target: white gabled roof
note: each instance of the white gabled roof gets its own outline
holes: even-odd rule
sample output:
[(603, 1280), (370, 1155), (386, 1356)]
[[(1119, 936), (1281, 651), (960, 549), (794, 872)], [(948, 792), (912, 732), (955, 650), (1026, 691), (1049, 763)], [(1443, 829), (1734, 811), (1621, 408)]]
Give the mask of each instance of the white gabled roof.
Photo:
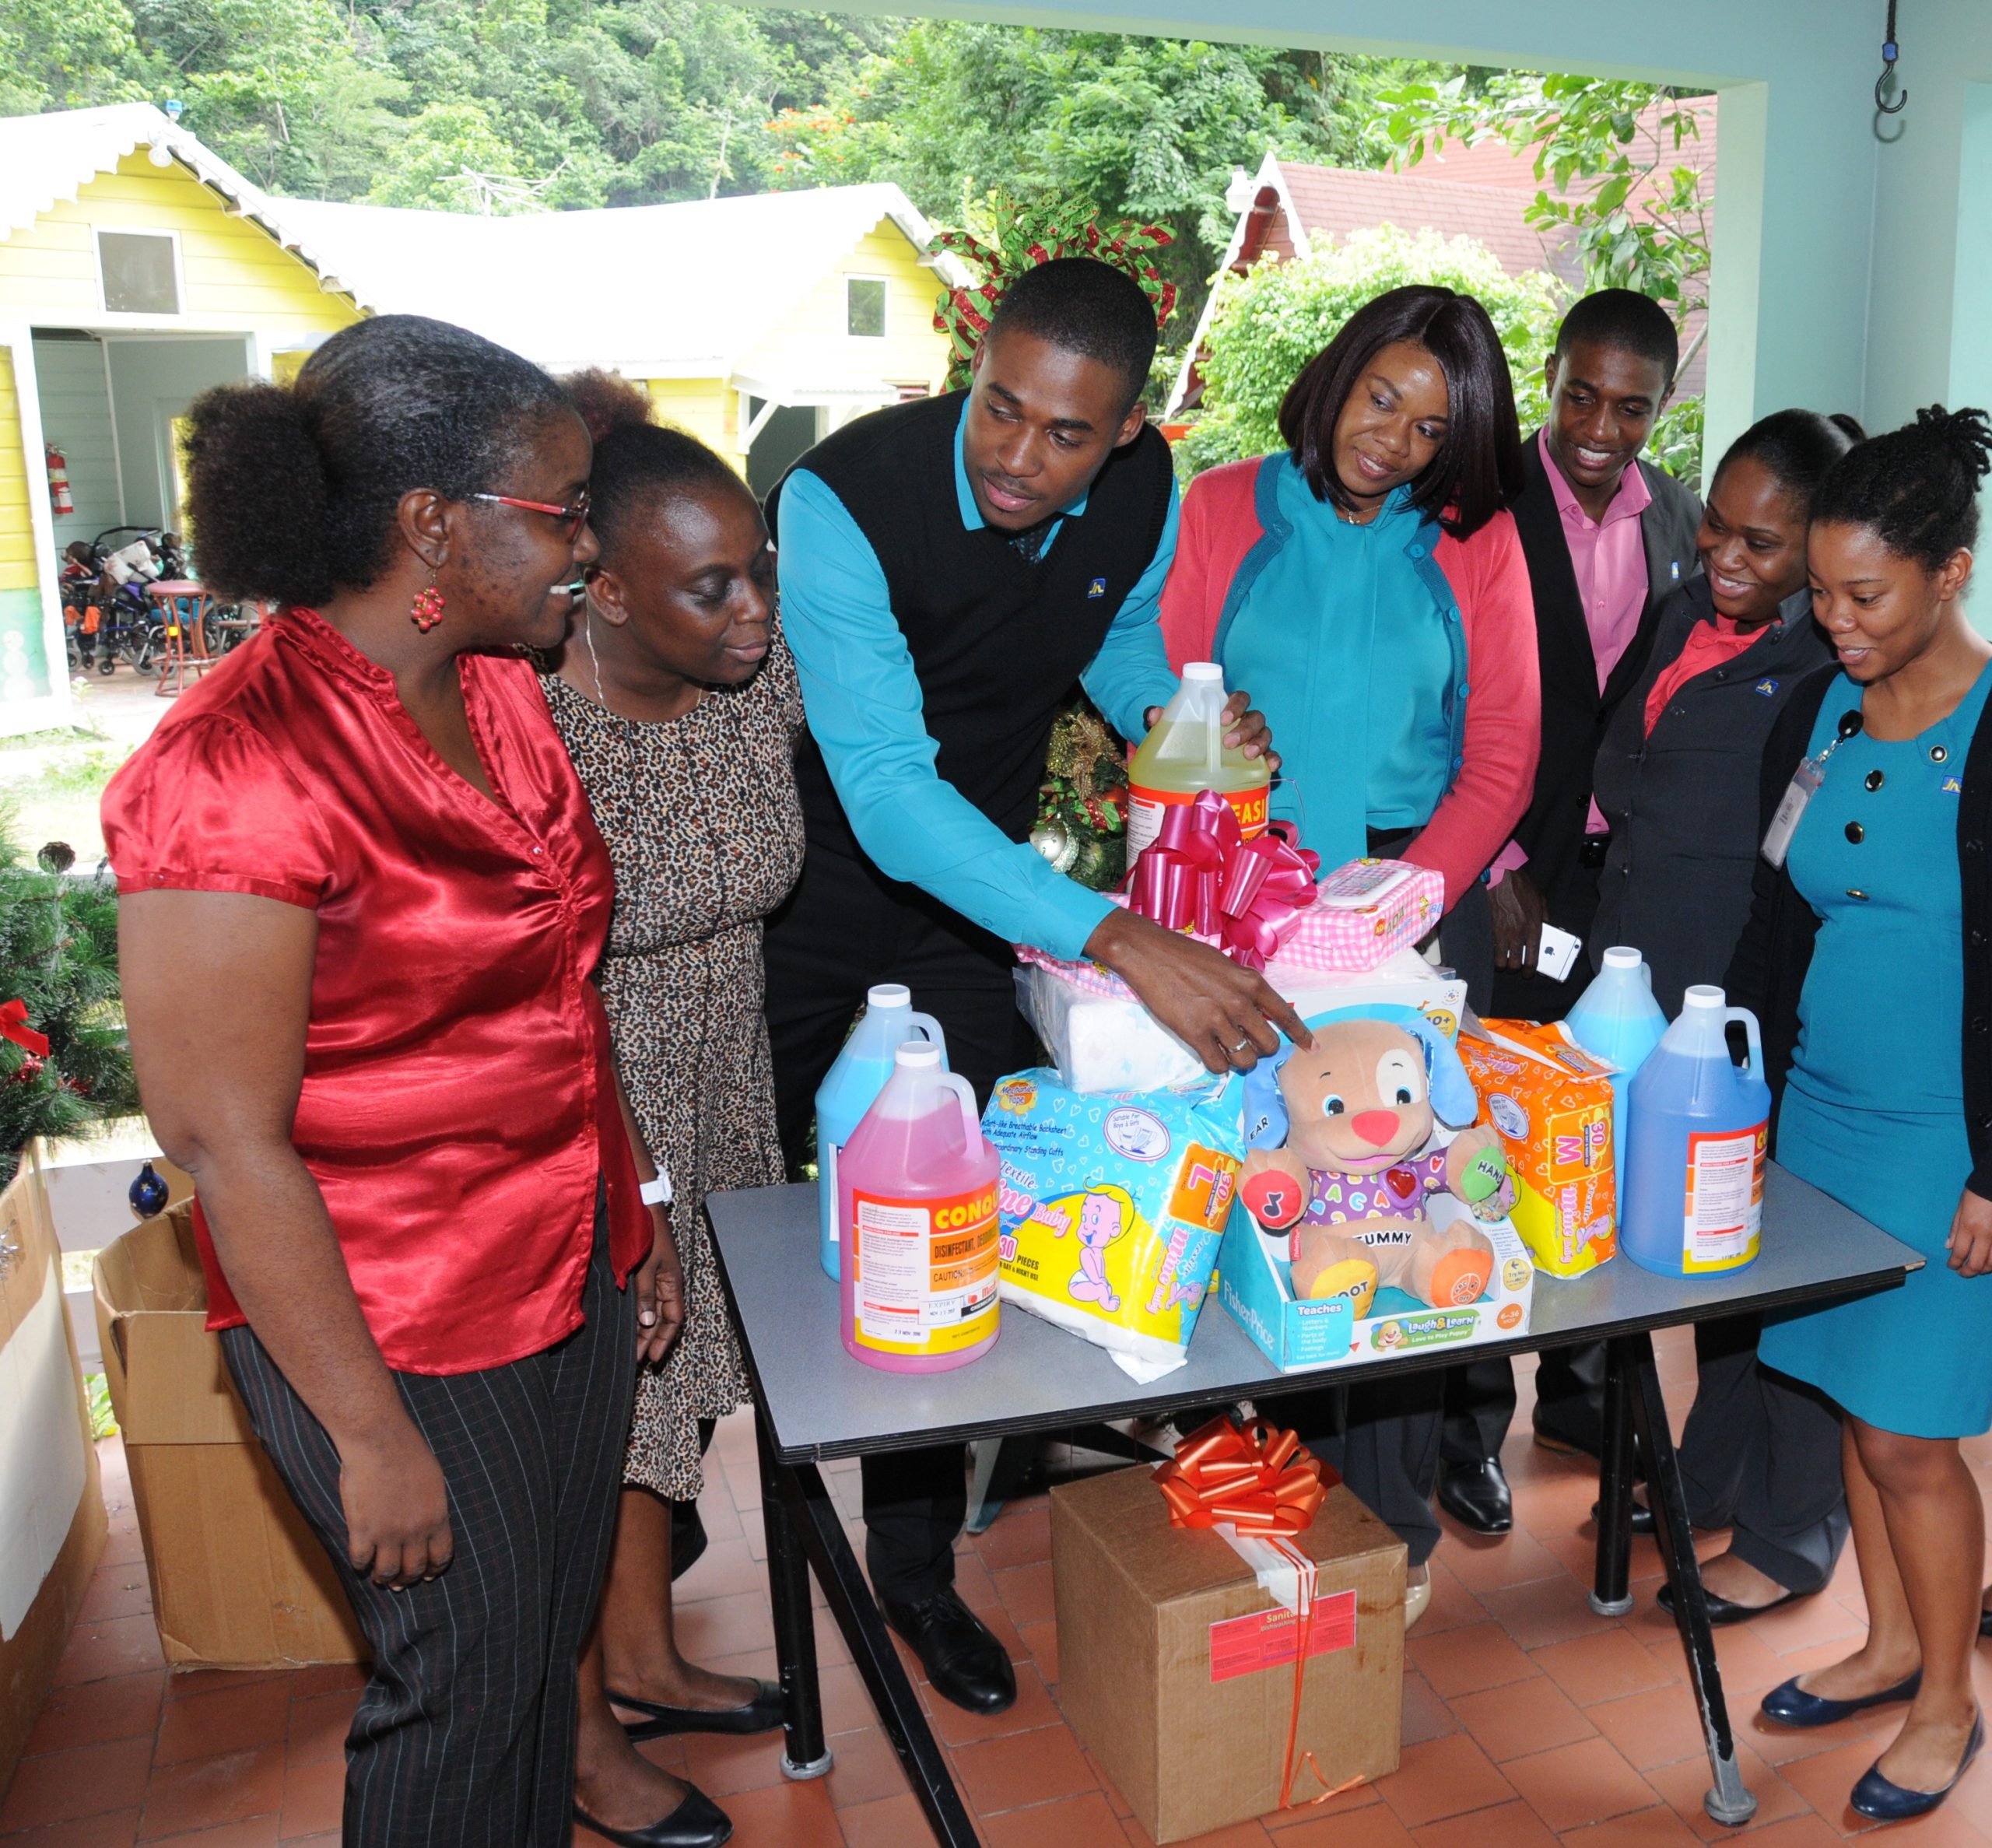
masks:
[[(589, 363), (647, 378), (730, 377), (799, 298), (883, 220), (896, 223), (917, 251), (924, 251), (931, 230), (898, 185), (876, 184), (653, 205), (495, 216), (308, 201), (280, 201), (285, 218), (344, 286), (377, 310), (419, 313), (466, 326), (554, 370)], [(940, 275), (959, 275), (952, 259), (941, 258)]]
[(289, 202), (275, 200), (151, 104), (139, 103), (0, 118), (0, 242), (29, 226), (58, 202), (75, 201), (83, 187), (140, 148), (158, 146), (238, 211), (323, 272), (324, 267), (289, 218)]

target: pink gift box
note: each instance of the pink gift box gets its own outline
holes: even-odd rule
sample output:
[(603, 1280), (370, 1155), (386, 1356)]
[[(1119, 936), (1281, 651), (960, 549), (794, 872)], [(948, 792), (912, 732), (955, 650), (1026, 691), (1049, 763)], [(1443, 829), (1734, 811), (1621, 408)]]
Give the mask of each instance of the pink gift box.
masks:
[[(1443, 879), (1438, 871), (1398, 862), (1358, 861), (1349, 865), (1378, 864), (1406, 871), (1410, 876), (1380, 899), (1354, 910), (1314, 903), (1299, 913), (1292, 931), (1282, 938), (1268, 974), (1297, 971), (1361, 973), (1376, 968), (1401, 948), (1420, 940), (1437, 925), (1443, 911)], [(1132, 993), (1118, 977), (1092, 961), (1064, 961), (1033, 946), (1015, 945), (1019, 959), (1049, 969), (1089, 994), (1124, 998)], [(1114, 903), (1125, 903), (1124, 895), (1109, 894)], [(1338, 868), (1328, 878), (1347, 869)]]

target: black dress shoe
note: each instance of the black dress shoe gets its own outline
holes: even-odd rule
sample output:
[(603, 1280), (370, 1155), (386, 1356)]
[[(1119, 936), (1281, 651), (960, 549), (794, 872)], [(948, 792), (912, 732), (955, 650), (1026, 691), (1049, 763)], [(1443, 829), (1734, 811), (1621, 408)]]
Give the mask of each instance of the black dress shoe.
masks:
[[(1766, 1604), (1752, 1607), (1732, 1601), (1704, 1588), (1710, 1624), (1717, 1626), (1737, 1624), (1782, 1607), (1812, 1593), (1788, 1592)], [(1671, 1584), (1662, 1584), (1656, 1596), (1657, 1607), (1672, 1615), (1676, 1607)]]
[(780, 1727), (783, 1719), (780, 1688), (774, 1683), (760, 1680), (754, 1698), (743, 1706), (723, 1709), (698, 1709), (650, 1702), (610, 1690), (606, 1696), (612, 1704), (644, 1713), (645, 1719), (622, 1723), (631, 1741), (639, 1743), (663, 1736), (696, 1732), (747, 1735), (766, 1732)]
[(1532, 1423), (1536, 1445), (1559, 1455), (1586, 1455), (1594, 1461), (1601, 1460), (1603, 1436), (1601, 1424), (1587, 1405), (1580, 1401), (1569, 1406), (1548, 1409), (1538, 1405)]
[[(1629, 1531), (1634, 1535), (1657, 1536), (1657, 1519), (1650, 1506), (1636, 1499), (1631, 1504)], [(1600, 1520), (1601, 1513), (1601, 1503), (1594, 1502), (1590, 1514), (1594, 1524)]]
[(882, 1608), (889, 1625), (914, 1650), (935, 1691), (953, 1703), (975, 1713), (993, 1714), (1008, 1709), (1017, 1698), (1015, 1673), (1005, 1648), (952, 1588), (917, 1601), (882, 1601)]
[(1512, 1494), (1499, 1460), (1489, 1458), (1475, 1464), (1461, 1467), (1447, 1464), (1442, 1471), (1437, 1489), (1439, 1506), (1471, 1531), (1490, 1536), (1506, 1534), (1513, 1529)]
[(620, 1848), (718, 1848), (730, 1839), (734, 1831), (730, 1818), (695, 1787), (688, 1785), (686, 1797), (670, 1815), (657, 1822), (638, 1829), (618, 1830), (591, 1818), (577, 1805), (573, 1808), (575, 1820)]

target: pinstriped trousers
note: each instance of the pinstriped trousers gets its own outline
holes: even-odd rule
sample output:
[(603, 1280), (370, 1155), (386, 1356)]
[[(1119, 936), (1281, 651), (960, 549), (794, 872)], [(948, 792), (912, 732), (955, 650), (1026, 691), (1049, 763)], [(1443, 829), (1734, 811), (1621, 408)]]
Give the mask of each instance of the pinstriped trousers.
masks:
[(571, 1840), (579, 1652), (592, 1620), (611, 1546), (635, 1376), (634, 1292), (615, 1285), (598, 1205), (594, 1255), (584, 1293), (585, 1326), (549, 1350), (500, 1368), (454, 1376), (395, 1375), (405, 1404), (443, 1468), (454, 1542), (453, 1563), (437, 1580), (396, 1594), (380, 1588), (349, 1567), (336, 1449), (250, 1329), (222, 1333), (227, 1365), (272, 1464), (332, 1558), (374, 1657), (372, 1673), (348, 1736), (343, 1848), (563, 1848)]

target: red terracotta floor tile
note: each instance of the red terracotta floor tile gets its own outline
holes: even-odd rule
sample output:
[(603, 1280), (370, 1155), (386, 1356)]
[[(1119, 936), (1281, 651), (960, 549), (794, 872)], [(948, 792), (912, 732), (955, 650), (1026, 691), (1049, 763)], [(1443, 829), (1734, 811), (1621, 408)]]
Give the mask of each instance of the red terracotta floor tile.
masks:
[(1271, 1837), (1277, 1848), (1412, 1848), (1413, 1838), (1388, 1808), (1380, 1804), (1348, 1815), (1315, 1816), (1275, 1829)]
[[(849, 1848), (933, 1848), (934, 1837), (917, 1797), (910, 1792), (838, 1810), (836, 1814)], [(1109, 1839), (1118, 1848), (1123, 1839), (1117, 1834)]]
[(826, 1779), (833, 1806), (840, 1808), (876, 1801), (907, 1791), (910, 1783), (891, 1743), (882, 1729), (875, 1726), (836, 1735), (830, 1739), (835, 1762)]
[(1591, 1610), (1588, 1600), (1588, 1583), (1562, 1573), (1515, 1587), (1489, 1588), (1480, 1594), (1480, 1603), (1521, 1648), (1529, 1650), (1583, 1636), (1597, 1634), (1614, 1626), (1615, 1619), (1599, 1616)]
[(56, 1669), (54, 1685), (61, 1687), (163, 1668), (165, 1664), (153, 1619), (149, 1614), (122, 1617), (76, 1625)]
[(1836, 1848), (1844, 1839), (1817, 1815), (1804, 1815), (1763, 1828), (1753, 1828), (1748, 1836), (1749, 1848)]
[(974, 1808), (984, 1816), (1078, 1794), (1095, 1786), (1094, 1776), (1071, 1731), (1061, 1726), (963, 1745), (950, 1754), (958, 1783)]
[(1441, 1517), (1444, 1533), (1439, 1555), (1464, 1586), (1477, 1596), (1483, 1590), (1515, 1585), (1563, 1573), (1563, 1566), (1538, 1540), (1519, 1529), (1496, 1541), (1468, 1535), (1447, 1517)]
[(103, 1552), (100, 1559), (99, 1570), (114, 1566), (120, 1566), (135, 1562), (142, 1566), (145, 1554), (142, 1534), (133, 1530), (113, 1532), (107, 1536)]
[(286, 1738), (286, 1762), (291, 1768), (335, 1761), (343, 1763), (345, 1741), (356, 1705), (356, 1697), (349, 1691), (294, 1699), (289, 1707)]
[(1008, 1505), (992, 1527), (973, 1541), (981, 1559), (993, 1570), (1049, 1560), (1051, 1555), (1050, 1505), (1048, 1496)]
[(1019, 1625), (1019, 1634), (1035, 1661), (1040, 1674), (1047, 1683), (1055, 1685), (1059, 1678), (1059, 1659), (1056, 1620)]
[(321, 1672), (316, 1670), (280, 1670), (249, 1671), (199, 1668), (174, 1671), (167, 1683), (167, 1697), (169, 1701), (184, 1699), (213, 1692), (235, 1689), (259, 1684), (281, 1681), (286, 1683), (282, 1698), (289, 1699), (297, 1692), (298, 1682), (305, 1675)]
[(674, 1634), (679, 1647), (689, 1660), (701, 1661), (771, 1644), (773, 1638), (772, 1618), (765, 1586), (761, 1589), (684, 1604), (674, 1610)]
[(1414, 1634), (1406, 1641), (1405, 1654), (1443, 1699), (1531, 1678), (1541, 1672), (1499, 1625), (1485, 1622), (1423, 1638)]
[(359, 1664), (325, 1664), (293, 1671), (290, 1678), (293, 1699), (301, 1699), (325, 1693), (349, 1690), (356, 1692), (365, 1687), (369, 1677), (366, 1669)]
[(41, 1828), (53, 1824), (131, 1808), (142, 1801), (149, 1775), (151, 1740), (142, 1736), (40, 1755), (21, 1760), (0, 1811), (0, 1833)]
[[(1643, 1769), (1704, 1753), (1705, 1741), (1696, 1704), (1672, 1683), (1619, 1699), (1594, 1704), (1585, 1709), (1587, 1717), (1614, 1744), (1636, 1769)], [(1741, 1730), (1741, 1718), (1733, 1705), (1731, 1709), (1732, 1726)]]
[(982, 1826), (989, 1848), (1124, 1848), (1126, 1839), (1121, 1822), (1100, 1792), (1092, 1791), (1043, 1804), (1008, 1811), (991, 1818)]
[(731, 1796), (724, 1806), (735, 1825), (734, 1840), (742, 1848), (841, 1848), (846, 1839), (822, 1780), (798, 1783), (784, 1780), (774, 1785)]
[(139, 1820), (139, 1810), (132, 1808), (86, 1818), (37, 1830), (28, 1835), (0, 1836), (12, 1848), (132, 1848)]
[(1548, 1677), (1539, 1676), (1531, 1681), (1454, 1698), (1449, 1704), (1466, 1730), (1496, 1762), (1528, 1755), (1597, 1736), (1590, 1716), (1577, 1708)]
[(343, 1815), (345, 1768), (342, 1762), (334, 1761), (309, 1765), (287, 1766), (283, 1783), (281, 1815), (282, 1833), (286, 1838), (328, 1832), (338, 1828)]
[(1598, 1635), (1547, 1646), (1532, 1653), (1535, 1662), (1580, 1706), (1642, 1692), (1664, 1684), (1670, 1678), (1637, 1639), (1622, 1627)]
[(1401, 1744), (1405, 1747), (1456, 1734), (1461, 1730), (1461, 1723), (1449, 1705), (1440, 1699), (1414, 1667), (1406, 1670), (1404, 1678)]
[(1413, 1831), (1423, 1825), (1510, 1801), (1516, 1793), (1478, 1745), (1464, 1732), (1407, 1748), (1402, 1753), (1398, 1771), (1378, 1781), (1377, 1790), (1400, 1821)]
[[(1176, 1848), (1268, 1848), (1271, 1840), (1261, 1823), (1255, 1820), (1241, 1823), (1184, 1840)], [(1130, 1817), (1123, 1819), (1122, 1826), (1131, 1848), (1155, 1848), (1152, 1840), (1138, 1819)]]
[(1485, 1621), (1488, 1613), (1474, 1594), (1468, 1590), (1446, 1563), (1442, 1554), (1435, 1553), (1429, 1562), (1433, 1586), (1433, 1598), (1412, 1634), (1417, 1637), (1429, 1636), (1446, 1630)]
[(993, 1574), (995, 1589), (1012, 1623), (1020, 1625), (1055, 1618), (1051, 1562), (1047, 1559), (1003, 1569)]
[(281, 1743), (160, 1767), (154, 1771), (146, 1797), (139, 1834), (142, 1841), (276, 1812), (280, 1808), (283, 1781), (283, 1747)]
[(1422, 1825), (1412, 1832), (1416, 1848), (1549, 1848), (1556, 1840), (1527, 1804), (1514, 1801)]
[(1671, 1809), (1664, 1805), (1615, 1818), (1611, 1821), (1565, 1832), (1561, 1838), (1564, 1848), (1696, 1848), (1700, 1839)]
[(782, 1735), (778, 1733), (747, 1737), (710, 1734), (686, 1734), (682, 1739), (692, 1779), (709, 1796), (722, 1802), (734, 1793), (760, 1788), (784, 1780), (781, 1769)]
[(79, 1614), (79, 1621), (85, 1622), (151, 1612), (150, 1589), (142, 1561), (110, 1565), (100, 1564), (93, 1576)]
[(675, 1607), (705, 1601), (712, 1597), (748, 1593), (766, 1595), (768, 1580), (765, 1562), (755, 1561), (744, 1538), (710, 1543), (704, 1555), (672, 1587), (672, 1599)]
[(1587, 1825), (1654, 1805), (1657, 1794), (1605, 1738), (1596, 1738), (1509, 1762), (1502, 1766), (1505, 1776), (1552, 1831), (1558, 1832)]
[(154, 1764), (161, 1765), (244, 1751), (285, 1738), (290, 1705), (279, 1691), (262, 1683), (244, 1687), (221, 1689), (168, 1703), (163, 1713), (154, 1755)]
[[(1713, 1781), (1705, 1755), (1650, 1769), (1643, 1775), (1698, 1836), (1708, 1840), (1734, 1832), (1714, 1822), (1707, 1814), (1703, 1801)], [(1739, 1741), (1737, 1763), (1745, 1785), (1757, 1798), (1759, 1807), (1752, 1828), (1754, 1843), (1755, 1829), (1808, 1812), (1812, 1807), (1800, 1792)]]
[(26, 1742), (26, 1752), (30, 1755), (153, 1734), (156, 1729), (167, 1677), (163, 1670), (52, 1690)]
[(276, 1815), (265, 1815), (209, 1829), (200, 1829), (173, 1838), (165, 1848), (275, 1848), (280, 1838), (280, 1819)]

